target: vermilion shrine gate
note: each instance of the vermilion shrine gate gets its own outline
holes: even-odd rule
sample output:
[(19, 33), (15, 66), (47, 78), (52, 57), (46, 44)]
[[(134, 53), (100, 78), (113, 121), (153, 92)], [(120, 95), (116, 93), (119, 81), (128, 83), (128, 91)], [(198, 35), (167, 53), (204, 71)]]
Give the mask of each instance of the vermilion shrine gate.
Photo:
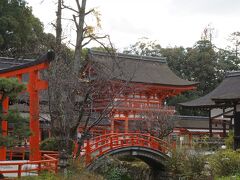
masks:
[[(30, 61), (22, 64), (21, 60), (15, 60), (15, 62), (13, 58), (10, 64), (4, 64), (9, 67), (1, 67), (0, 73), (0, 77), (8, 78), (12, 78), (14, 77), (19, 79), (19, 82), (22, 82), (22, 77), (27, 74), (29, 76), (29, 80), (27, 83), (27, 93), (29, 93), (29, 102), (30, 124), (30, 129), (32, 133), (30, 140), (30, 160), (40, 160), (41, 158), (39, 146), (40, 141), (39, 122), (39, 90), (43, 90), (48, 88), (48, 82), (40, 79), (40, 71), (49, 68), (49, 62), (55, 58), (53, 52), (50, 52), (35, 61)], [(5, 98), (2, 105), (4, 113), (7, 113), (9, 104), (9, 98)], [(8, 130), (8, 126), (7, 121), (2, 120), (2, 127), (3, 135), (7, 135)], [(0, 153), (0, 160), (6, 160), (6, 148), (1, 146)], [(4, 58), (0, 60), (4, 63)]]

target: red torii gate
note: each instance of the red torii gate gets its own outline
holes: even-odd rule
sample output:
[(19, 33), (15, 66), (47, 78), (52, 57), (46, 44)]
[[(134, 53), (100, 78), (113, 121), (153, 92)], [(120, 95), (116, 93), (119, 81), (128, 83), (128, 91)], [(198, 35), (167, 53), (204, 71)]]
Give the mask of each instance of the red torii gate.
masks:
[[(29, 74), (29, 80), (27, 84), (27, 90), (26, 90), (29, 94), (29, 102), (30, 122), (30, 129), (32, 134), (30, 137), (30, 160), (40, 160), (41, 158), (40, 150), (39, 145), (40, 140), (39, 119), (39, 96), (38, 91), (43, 90), (48, 88), (48, 82), (40, 79), (39, 73), (40, 71), (48, 68), (49, 66), (49, 62), (54, 59), (54, 53), (52, 52), (48, 52), (48, 53), (38, 59), (38, 60), (23, 64), (18, 66), (14, 66), (10, 68), (0, 70), (0, 77), (11, 78), (15, 77), (19, 79), (19, 82), (23, 81), (22, 80), (22, 75), (25, 74)], [(2, 120), (2, 133), (5, 137), (7, 135), (8, 125), (6, 120)], [(8, 112), (9, 98), (5, 98), (3, 102), (2, 103), (3, 108), (3, 112), (6, 113)], [(0, 147), (0, 160), (6, 160), (6, 147)]]

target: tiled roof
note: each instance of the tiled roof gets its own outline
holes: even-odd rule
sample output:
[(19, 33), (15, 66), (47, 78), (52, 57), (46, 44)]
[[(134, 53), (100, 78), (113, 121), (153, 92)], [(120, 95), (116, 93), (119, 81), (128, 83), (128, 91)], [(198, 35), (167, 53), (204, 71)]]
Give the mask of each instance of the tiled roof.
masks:
[(129, 81), (137, 83), (145, 83), (158, 85), (175, 86), (194, 86), (198, 83), (182, 79), (177, 76), (171, 71), (166, 62), (165, 58), (157, 57), (138, 56), (118, 53), (111, 54), (97, 51), (90, 51), (88, 57), (89, 61), (95, 63), (99, 67), (101, 71), (105, 72), (106, 74), (114, 79)]
[(179, 104), (186, 107), (210, 108), (221, 107), (224, 107), (228, 105), (224, 103), (214, 103), (216, 102), (228, 100), (234, 101), (239, 101), (240, 99), (240, 71), (236, 71), (234, 72), (229, 72), (226, 76), (224, 80), (212, 91), (208, 94), (204, 96), (194, 100)]

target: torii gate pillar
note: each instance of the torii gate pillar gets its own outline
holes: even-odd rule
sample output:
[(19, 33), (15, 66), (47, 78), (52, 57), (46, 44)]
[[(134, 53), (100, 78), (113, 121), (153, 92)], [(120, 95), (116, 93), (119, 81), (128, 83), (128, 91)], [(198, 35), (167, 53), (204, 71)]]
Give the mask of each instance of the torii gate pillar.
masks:
[(41, 158), (39, 146), (40, 141), (39, 122), (39, 97), (37, 87), (38, 77), (39, 75), (37, 70), (30, 73), (30, 78), (28, 88), (29, 93), (30, 115), (30, 128), (32, 135), (31, 133), (30, 142), (30, 160), (40, 160)]

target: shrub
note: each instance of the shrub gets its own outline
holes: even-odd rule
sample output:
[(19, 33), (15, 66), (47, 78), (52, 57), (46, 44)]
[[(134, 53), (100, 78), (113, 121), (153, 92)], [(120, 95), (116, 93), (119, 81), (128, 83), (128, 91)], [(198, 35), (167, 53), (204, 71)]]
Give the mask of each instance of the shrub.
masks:
[(83, 180), (103, 180), (103, 177), (97, 174), (87, 171), (84, 167), (83, 163), (78, 160), (74, 160), (70, 161), (70, 164), (67, 169), (67, 173), (64, 175), (63, 176), (63, 172), (58, 172), (58, 174), (48, 173), (50, 172), (44, 172), (42, 173), (38, 176), (28, 176), (20, 178), (22, 180), (80, 180), (78, 179)]
[(205, 169), (205, 166), (206, 162), (204, 156), (199, 154), (189, 154), (188, 153), (187, 158), (184, 162), (184, 175), (190, 179), (194, 179), (198, 180), (206, 178), (205, 177), (204, 173)]
[(183, 163), (186, 158), (186, 154), (182, 151), (176, 151), (178, 150), (174, 151), (173, 150), (171, 158), (167, 161), (167, 168), (173, 176), (179, 176), (183, 174), (184, 168), (184, 163)]
[(57, 180), (58, 179), (56, 175), (52, 173), (44, 172), (46, 173), (42, 173), (38, 176), (26, 176), (19, 179), (23, 180)]
[(128, 180), (132, 179), (127, 175), (127, 169), (123, 167), (114, 167), (110, 169), (109, 168), (108, 174), (107, 172), (106, 179), (109, 180)]
[(218, 180), (240, 180), (240, 175), (238, 176), (230, 176), (218, 177), (214, 179)]
[(40, 145), (41, 150), (56, 151), (58, 150), (58, 141), (54, 138), (48, 138), (44, 140), (43, 140)]
[(206, 178), (205, 171), (205, 160), (204, 156), (197, 153), (191, 153), (184, 151), (175, 151), (173, 152), (172, 153), (172, 157), (170, 158), (169, 159), (167, 163), (167, 168), (172, 176), (175, 178), (181, 177), (194, 180), (198, 180)]
[(223, 176), (238, 175), (240, 171), (240, 154), (238, 151), (228, 150), (221, 150), (210, 156), (209, 159), (210, 166), (212, 170), (214, 175), (219, 176)]
[(228, 149), (232, 149), (233, 147), (234, 139), (234, 135), (233, 131), (231, 131), (228, 133), (228, 137), (225, 139), (225, 143)]

